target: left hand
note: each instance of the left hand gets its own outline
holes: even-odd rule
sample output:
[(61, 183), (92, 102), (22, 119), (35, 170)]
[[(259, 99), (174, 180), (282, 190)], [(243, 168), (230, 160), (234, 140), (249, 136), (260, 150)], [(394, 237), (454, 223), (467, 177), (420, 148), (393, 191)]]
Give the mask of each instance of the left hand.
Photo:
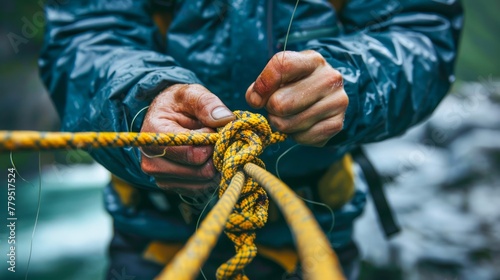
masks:
[(257, 108), (265, 107), (268, 112), (270, 123), (280, 131), (289, 134), (298, 143), (311, 146), (322, 147), (336, 134), (342, 130), (345, 112), (348, 105), (348, 98), (343, 86), (343, 79), (340, 73), (328, 64), (320, 53), (309, 50), (300, 52), (294, 52), (288, 51), (275, 54), (256, 80), (248, 89), (246, 93), (246, 99), (250, 106)]

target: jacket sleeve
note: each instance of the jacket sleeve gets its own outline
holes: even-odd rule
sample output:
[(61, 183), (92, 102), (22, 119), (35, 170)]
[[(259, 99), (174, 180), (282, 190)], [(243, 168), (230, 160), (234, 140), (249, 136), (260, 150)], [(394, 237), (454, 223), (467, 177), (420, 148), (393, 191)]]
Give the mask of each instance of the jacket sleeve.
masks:
[[(143, 111), (135, 121), (134, 127), (130, 127), (133, 118), (164, 88), (175, 83), (200, 83), (194, 73), (177, 65), (173, 58), (162, 53), (164, 46), (163, 40), (150, 15), (151, 8), (147, 0), (134, 0), (106, 1), (99, 0), (75, 1), (60, 0), (48, 2), (45, 7), (46, 25), (44, 44), (39, 61), (41, 76), (51, 95), (61, 119), (62, 131), (139, 131), (144, 113)], [(142, 172), (139, 164), (137, 149), (98, 149), (90, 151), (91, 155), (106, 168), (121, 178), (137, 185), (155, 187), (153, 179)]]
[(342, 35), (334, 38), (324, 38), (308, 42), (307, 48), (320, 52), (331, 65), (342, 73), (344, 80), (344, 86), (349, 98), (349, 103), (344, 123), (344, 129), (330, 141), (330, 145), (347, 146), (382, 140), (402, 133), (411, 126), (429, 116), (445, 95), (454, 79), (453, 70), (459, 36), (463, 21), (461, 6), (457, 0), (352, 0), (347, 2), (338, 15), (343, 27)]

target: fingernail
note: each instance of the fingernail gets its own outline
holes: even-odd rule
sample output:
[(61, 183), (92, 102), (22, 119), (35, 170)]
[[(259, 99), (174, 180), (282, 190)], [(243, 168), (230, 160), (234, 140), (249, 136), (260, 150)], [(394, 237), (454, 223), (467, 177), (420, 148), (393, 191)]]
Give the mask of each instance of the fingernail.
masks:
[(233, 113), (228, 109), (224, 107), (216, 107), (211, 113), (212, 117), (216, 120), (224, 119), (233, 116)]
[(251, 96), (250, 99), (251, 99), (252, 105), (257, 106), (261, 106), (262, 98), (259, 94), (254, 91), (252, 91), (250, 95)]

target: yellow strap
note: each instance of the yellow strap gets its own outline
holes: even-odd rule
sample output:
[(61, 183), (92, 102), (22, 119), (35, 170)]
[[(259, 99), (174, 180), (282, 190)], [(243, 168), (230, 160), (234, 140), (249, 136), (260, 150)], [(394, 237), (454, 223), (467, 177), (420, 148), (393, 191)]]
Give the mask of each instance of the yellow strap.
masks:
[[(296, 269), (298, 261), (298, 254), (294, 249), (288, 248), (276, 248), (268, 247), (263, 245), (257, 244), (258, 254), (276, 263), (289, 273), (292, 273)], [(143, 258), (150, 261), (163, 265), (167, 265), (182, 248), (184, 244), (180, 243), (166, 243), (158, 241), (152, 241), (143, 252)]]
[(165, 243), (157, 241), (152, 241), (148, 246), (143, 253), (143, 258), (150, 261), (160, 264), (165, 265), (169, 263), (174, 257), (177, 253), (179, 251), (182, 249), (183, 245), (182, 243)]
[(297, 253), (294, 249), (288, 248), (273, 248), (257, 244), (258, 254), (271, 260), (280, 265), (283, 269), (289, 273), (295, 272), (299, 258)]
[(321, 201), (334, 209), (338, 209), (351, 199), (355, 192), (353, 162), (352, 158), (349, 153), (339, 161), (330, 166), (326, 173), (321, 177), (318, 183), (318, 194)]
[(126, 182), (120, 179), (114, 175), (111, 176), (112, 186), (114, 190), (115, 190), (119, 197), (123, 205), (128, 206), (137, 205), (138, 201), (139, 203), (139, 198), (138, 194), (137, 189), (132, 186)]

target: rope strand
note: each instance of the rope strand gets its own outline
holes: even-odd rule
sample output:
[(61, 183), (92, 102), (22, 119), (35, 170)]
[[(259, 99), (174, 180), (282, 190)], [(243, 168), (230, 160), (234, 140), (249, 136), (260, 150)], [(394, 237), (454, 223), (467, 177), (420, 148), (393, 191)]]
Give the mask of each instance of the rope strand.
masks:
[[(213, 163), (222, 175), (219, 191), (219, 200), (186, 245), (160, 275), (157, 279), (194, 279), (214, 246), (222, 230), (234, 243), (236, 254), (229, 260), (220, 266), (216, 274), (218, 280), (226, 279), (247, 280), (243, 270), (257, 254), (257, 248), (254, 242), (256, 235), (255, 230), (264, 226), (267, 221), (267, 212), (269, 203), (266, 190), (273, 196), (290, 224), (296, 238), (301, 262), (314, 260), (320, 254), (321, 264), (318, 269), (309, 267), (311, 265), (303, 263), (306, 279), (342, 279), (338, 262), (324, 234), (302, 201), (298, 200), (284, 184), (278, 184), (263, 169), (264, 164), (258, 157), (268, 145), (281, 142), (286, 139), (286, 134), (272, 131), (266, 119), (261, 115), (243, 111), (235, 111), (236, 120), (228, 124), (216, 133), (201, 133), (197, 132), (179, 133), (87, 132), (75, 133), (0, 131), (0, 151), (27, 150), (47, 150), (67, 148), (87, 149), (132, 146), (136, 147), (153, 146), (202, 145), (214, 145)], [(251, 176), (245, 179), (242, 169)]]

